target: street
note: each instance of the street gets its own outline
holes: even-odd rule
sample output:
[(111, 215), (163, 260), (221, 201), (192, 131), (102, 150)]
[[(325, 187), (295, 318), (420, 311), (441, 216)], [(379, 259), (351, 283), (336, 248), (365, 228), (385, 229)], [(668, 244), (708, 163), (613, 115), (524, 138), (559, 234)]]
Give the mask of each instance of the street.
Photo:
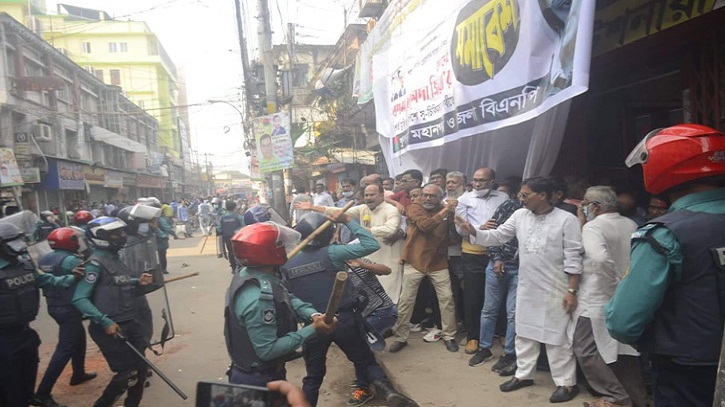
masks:
[[(183, 240), (172, 240), (169, 252), (169, 278), (193, 272), (200, 272), (199, 276), (170, 283), (167, 288), (176, 336), (167, 343), (163, 355), (157, 357), (148, 351), (145, 355), (190, 397), (185, 402), (155, 374), (150, 380), (151, 384), (145, 391), (142, 406), (193, 406), (197, 381), (215, 381), (226, 382), (225, 372), (229, 362), (223, 335), (223, 310), (224, 294), (231, 277), (227, 260), (215, 257), (214, 236), (209, 237), (202, 254), (199, 253), (204, 240), (199, 236)], [(429, 343), (422, 342), (422, 335), (413, 333), (408, 347), (396, 354), (381, 353), (378, 358), (396, 386), (425, 407), (471, 407), (485, 405), (504, 405), (512, 407), (539, 405), (549, 405), (548, 398), (555, 388), (547, 372), (537, 372), (535, 386), (506, 394), (499, 391), (498, 385), (506, 379), (490, 371), (493, 360), (480, 367), (470, 368), (467, 363), (470, 356), (461, 351), (454, 354), (447, 352), (441, 342)], [(76, 387), (69, 386), (70, 363), (56, 384), (53, 395), (57, 402), (70, 406), (91, 406), (103, 389), (112, 375), (94, 342), (88, 337), (86, 366), (89, 371), (96, 371), (100, 377)], [(321, 389), (319, 407), (333, 407), (344, 406), (350, 394), (349, 383), (354, 379), (352, 366), (334, 345), (328, 356), (328, 370), (327, 379)], [(40, 314), (33, 325), (41, 337), (39, 381), (55, 347), (57, 335), (57, 325), (47, 314), (43, 300)], [(304, 362), (300, 359), (287, 364), (288, 380), (300, 386), (304, 371)], [(581, 406), (582, 402), (592, 399), (587, 395), (581, 395), (562, 406)], [(372, 406), (385, 406), (384, 400), (375, 399), (366, 405)], [(493, 351), (497, 357), (502, 351), (497, 344)]]

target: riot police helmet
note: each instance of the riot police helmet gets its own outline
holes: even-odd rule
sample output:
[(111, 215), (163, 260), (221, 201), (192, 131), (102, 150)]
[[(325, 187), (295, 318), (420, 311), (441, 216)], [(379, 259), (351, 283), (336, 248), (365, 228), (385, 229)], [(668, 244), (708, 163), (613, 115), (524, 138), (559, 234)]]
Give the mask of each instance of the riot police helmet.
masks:
[(245, 266), (280, 266), (287, 262), (287, 252), (296, 246), (300, 239), (300, 233), (288, 227), (279, 225), (273, 222), (262, 222), (243, 227), (231, 240), (235, 257)]
[[(311, 212), (302, 216), (298, 223), (296, 224), (295, 229), (301, 234), (302, 239), (306, 239), (314, 231), (329, 219), (320, 213), (315, 212)], [(313, 238), (308, 244), (308, 246), (319, 247), (329, 246), (335, 231), (333, 226), (330, 226)]]
[(76, 212), (74, 216), (73, 217), (73, 223), (77, 226), (84, 226), (94, 218), (92, 213), (89, 211), (85, 210), (81, 210), (77, 212)]
[(86, 236), (90, 244), (97, 248), (116, 252), (122, 248), (126, 243), (127, 238), (125, 232), (126, 224), (121, 219), (106, 216), (102, 216), (93, 220), (87, 224)]
[(48, 243), (51, 248), (55, 250), (64, 250), (76, 253), (83, 253), (87, 248), (82, 230), (78, 228), (66, 227), (61, 227), (50, 232), (47, 238)]
[(27, 251), (27, 245), (25, 241), (25, 236), (19, 228), (13, 224), (4, 222), (0, 224), (0, 257), (7, 259), (13, 259)]
[(256, 223), (262, 222), (266, 222), (271, 220), (269, 212), (270, 208), (268, 205), (258, 204), (259, 205), (254, 205), (245, 211), (244, 216), (244, 220), (246, 225), (250, 225)]

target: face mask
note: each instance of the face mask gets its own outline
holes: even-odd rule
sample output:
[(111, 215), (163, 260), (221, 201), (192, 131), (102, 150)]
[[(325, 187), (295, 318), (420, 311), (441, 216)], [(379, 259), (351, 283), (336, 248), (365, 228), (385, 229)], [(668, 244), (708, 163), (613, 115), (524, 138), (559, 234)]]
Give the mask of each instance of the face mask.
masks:
[(484, 197), (488, 196), (491, 191), (490, 187), (485, 189), (478, 190), (474, 190), (477, 197), (482, 198), (486, 198)]
[(126, 245), (127, 241), (127, 236), (124, 236), (116, 238), (109, 242), (109, 249), (112, 251), (116, 252), (123, 248)]
[(582, 206), (582, 211), (587, 221), (592, 221), (596, 216), (594, 213), (589, 210), (589, 205), (584, 205), (586, 206)]
[(348, 198), (353, 196), (353, 192), (352, 191), (342, 192), (343, 197), (344, 197)]
[(149, 224), (147, 223), (140, 223), (138, 227), (138, 234), (143, 235), (147, 235), (149, 232)]

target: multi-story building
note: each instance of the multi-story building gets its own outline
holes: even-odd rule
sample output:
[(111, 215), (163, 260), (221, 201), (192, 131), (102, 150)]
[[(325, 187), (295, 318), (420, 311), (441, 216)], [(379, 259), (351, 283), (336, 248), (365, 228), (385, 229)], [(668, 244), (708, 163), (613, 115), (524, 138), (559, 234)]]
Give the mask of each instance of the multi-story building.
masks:
[[(8, 14), (0, 13), (0, 125), (0, 147), (4, 149), (3, 162), (12, 160), (8, 151), (12, 151), (23, 176), (22, 197), (23, 206), (37, 211), (53, 207), (68, 208), (81, 201), (87, 204), (115, 201), (129, 201), (144, 195), (167, 196), (171, 194), (168, 178), (149, 170), (147, 159), (159, 154), (159, 122), (124, 96), (121, 87), (106, 84), (97, 77), (81, 67)], [(2, 188), (3, 193), (8, 193), (8, 188)]]
[(180, 192), (180, 183), (183, 177), (184, 156), (188, 156), (189, 137), (187, 116), (181, 111), (186, 108), (179, 106), (180, 91), (183, 87), (179, 80), (176, 66), (157, 37), (144, 21), (125, 21), (115, 20), (106, 12), (63, 4), (59, 4), (56, 15), (35, 15), (41, 26), (37, 31), (47, 41), (85, 69), (107, 84), (120, 86), (128, 99), (157, 118), (159, 125), (159, 140), (161, 151), (169, 156), (165, 160), (172, 164), (169, 168), (174, 186)]

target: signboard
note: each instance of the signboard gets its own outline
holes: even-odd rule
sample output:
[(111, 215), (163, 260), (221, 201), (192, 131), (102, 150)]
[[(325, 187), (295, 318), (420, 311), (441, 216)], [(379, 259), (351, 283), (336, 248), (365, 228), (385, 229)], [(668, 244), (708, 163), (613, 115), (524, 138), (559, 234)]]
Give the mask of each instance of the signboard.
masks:
[(38, 167), (20, 167), (20, 171), (22, 179), (24, 183), (40, 183), (41, 181), (40, 175), (40, 171)]
[(292, 141), (289, 133), (290, 123), (289, 112), (281, 112), (271, 115), (258, 117), (253, 120), (253, 131), (256, 143), (256, 156), (258, 160), (259, 172), (268, 172), (292, 168), (294, 164), (294, 158)]
[(23, 179), (17, 164), (15, 156), (12, 149), (8, 148), (0, 148), (0, 186), (4, 187), (11, 186), (19, 186), (23, 185)]
[(15, 88), (21, 91), (58, 91), (66, 89), (66, 84), (62, 77), (54, 76), (29, 76), (27, 77), (15, 77)]
[(450, 0), (441, 8), (439, 0), (393, 0), (361, 48), (354, 87), (359, 104), (375, 99), (377, 132), (390, 139), (393, 156), (399, 156), (407, 151), (442, 145), (451, 141), (524, 122), (587, 90), (588, 84), (594, 2), (585, 0), (573, 1), (487, 0)]
[(110, 188), (116, 188), (121, 189), (124, 185), (124, 178), (123, 174), (118, 172), (112, 171), (107, 171), (106, 173), (104, 186)]
[(136, 181), (136, 186), (142, 188), (153, 188), (162, 189), (165, 187), (167, 180), (166, 178), (156, 177), (144, 174), (137, 174)]
[(106, 170), (98, 167), (84, 166), (83, 168), (85, 180), (88, 185), (105, 185)]
[(85, 190), (85, 178), (83, 168), (81, 164), (63, 161), (57, 161), (58, 181), (59, 189), (80, 190)]

